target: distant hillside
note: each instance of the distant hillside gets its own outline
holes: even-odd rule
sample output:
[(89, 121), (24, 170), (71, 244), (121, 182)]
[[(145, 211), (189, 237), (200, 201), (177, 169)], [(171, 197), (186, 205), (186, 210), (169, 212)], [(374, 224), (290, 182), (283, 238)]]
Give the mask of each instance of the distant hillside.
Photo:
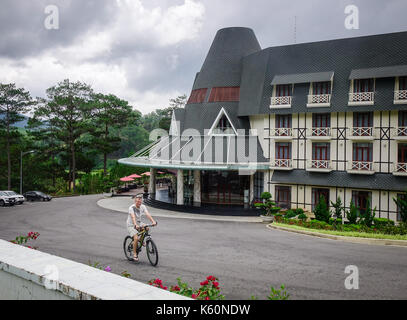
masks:
[[(22, 115), (20, 116), (24, 117), (24, 121), (23, 119), (22, 121), (17, 123), (15, 126), (15, 127), (19, 128), (24, 129), (27, 124), (28, 124), (29, 117)], [(0, 119), (4, 118), (4, 115), (0, 115)]]

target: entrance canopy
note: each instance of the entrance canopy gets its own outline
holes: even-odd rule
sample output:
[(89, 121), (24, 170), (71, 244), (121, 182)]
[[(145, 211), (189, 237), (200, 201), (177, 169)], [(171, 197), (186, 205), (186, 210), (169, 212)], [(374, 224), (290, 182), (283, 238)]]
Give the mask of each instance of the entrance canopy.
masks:
[(138, 167), (161, 168), (189, 170), (267, 170), (270, 166), (269, 161), (265, 158), (257, 136), (238, 135), (238, 136), (226, 135), (208, 135), (206, 136), (169, 136), (163, 137), (140, 151), (130, 158), (120, 159), (118, 163)]

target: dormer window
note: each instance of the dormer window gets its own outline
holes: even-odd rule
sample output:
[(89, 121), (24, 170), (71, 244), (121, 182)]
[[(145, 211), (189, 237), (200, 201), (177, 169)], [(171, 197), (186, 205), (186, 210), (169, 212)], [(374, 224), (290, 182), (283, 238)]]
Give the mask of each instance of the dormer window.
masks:
[(375, 79), (369, 78), (371, 79), (356, 79), (352, 80), (351, 87), (351, 92), (349, 96), (349, 105), (373, 105), (374, 103), (375, 83)]
[(310, 88), (310, 93), (308, 97), (308, 100), (307, 107), (329, 107), (330, 105), (331, 99), (332, 81), (326, 81), (322, 82), (317, 82), (311, 83)]
[(396, 104), (407, 104), (407, 77), (405, 76), (401, 77), (396, 78), (396, 86), (394, 102)]
[(274, 94), (271, 100), (271, 107), (274, 108), (290, 108), (292, 99), (293, 85), (291, 84), (279, 84), (274, 86)]

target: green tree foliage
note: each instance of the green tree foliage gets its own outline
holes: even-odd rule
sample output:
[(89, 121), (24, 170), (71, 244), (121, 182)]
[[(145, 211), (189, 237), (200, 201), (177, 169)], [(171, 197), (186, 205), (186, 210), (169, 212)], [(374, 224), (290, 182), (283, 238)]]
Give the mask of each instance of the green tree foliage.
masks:
[(268, 192), (263, 192), (261, 195), (261, 199), (264, 201), (261, 203), (255, 203), (255, 207), (258, 208), (260, 208), (264, 210), (266, 216), (272, 216), (278, 213), (281, 209), (280, 207), (276, 207), (276, 203), (272, 200), (272, 197), (270, 193)]
[(332, 202), (331, 200), (331, 205), (333, 208), (333, 217), (337, 219), (341, 219), (344, 210), (341, 198), (339, 196), (334, 204), (333, 200)]
[(357, 220), (360, 215), (359, 209), (357, 208), (353, 202), (352, 200), (350, 203), (350, 207), (349, 211), (346, 212), (346, 216), (350, 224), (356, 224), (357, 222)]
[(371, 204), (371, 203), (370, 199), (368, 199), (366, 207), (366, 209), (360, 216), (360, 223), (367, 226), (367, 227), (371, 227), (373, 224), (374, 219), (376, 214), (376, 209), (375, 207), (372, 211)]
[(321, 194), (319, 201), (316, 205), (314, 209), (314, 214), (317, 220), (322, 221), (328, 223), (330, 218), (331, 218), (331, 214), (327, 205), (325, 197), (322, 195)]
[[(76, 182), (76, 144), (79, 138), (85, 133), (90, 132), (91, 122), (90, 117), (92, 113), (93, 104), (92, 103), (92, 96), (93, 92), (90, 86), (81, 82), (71, 82), (67, 79), (47, 90), (47, 99), (37, 107), (35, 111), (35, 118), (40, 119), (53, 127), (56, 138), (64, 143), (70, 155), (70, 181)], [(73, 191), (76, 192), (76, 184), (73, 182)]]
[(407, 191), (400, 197), (399, 195), (397, 198), (393, 198), (393, 200), (397, 206), (401, 219), (402, 222), (407, 224)]
[(23, 120), (24, 118), (21, 114), (27, 113), (30, 107), (35, 103), (29, 92), (22, 88), (17, 88), (15, 84), (11, 83), (12, 84), (0, 84), (0, 135), (5, 143), (7, 156), (7, 189), (11, 189), (12, 157), (12, 149), (18, 149), (16, 143), (21, 135), (15, 125), (17, 123)]
[(108, 155), (120, 148), (120, 137), (112, 132), (111, 128), (119, 128), (126, 125), (131, 122), (135, 124), (139, 124), (141, 116), (140, 112), (133, 112), (132, 108), (127, 101), (123, 100), (112, 94), (108, 95), (100, 94), (93, 95), (92, 102), (94, 107), (92, 111), (92, 143), (94, 149), (103, 154), (103, 165), (104, 175), (107, 175), (107, 161)]

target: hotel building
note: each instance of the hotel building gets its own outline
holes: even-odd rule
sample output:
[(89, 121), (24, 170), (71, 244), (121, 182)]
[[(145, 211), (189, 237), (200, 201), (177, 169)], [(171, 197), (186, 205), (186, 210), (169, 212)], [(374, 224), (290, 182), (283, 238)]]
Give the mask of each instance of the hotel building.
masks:
[(339, 196), (347, 208), (352, 200), (363, 211), (369, 198), (372, 206), (377, 208), (376, 215), (398, 221), (397, 206), (392, 199), (407, 190), (407, 32), (280, 46), (262, 50), (251, 28), (228, 28), (219, 30), (200, 71), (196, 76), (186, 108), (174, 111), (170, 133), (128, 159), (120, 159), (121, 164), (151, 168), (150, 194), (155, 195), (155, 169), (170, 169), (177, 173), (177, 192), (176, 201), (178, 205), (193, 204), (197, 206), (205, 204), (250, 205), (264, 191), (269, 191), (279, 206), (286, 208), (302, 208), (312, 211), (321, 195), (334, 203)]

